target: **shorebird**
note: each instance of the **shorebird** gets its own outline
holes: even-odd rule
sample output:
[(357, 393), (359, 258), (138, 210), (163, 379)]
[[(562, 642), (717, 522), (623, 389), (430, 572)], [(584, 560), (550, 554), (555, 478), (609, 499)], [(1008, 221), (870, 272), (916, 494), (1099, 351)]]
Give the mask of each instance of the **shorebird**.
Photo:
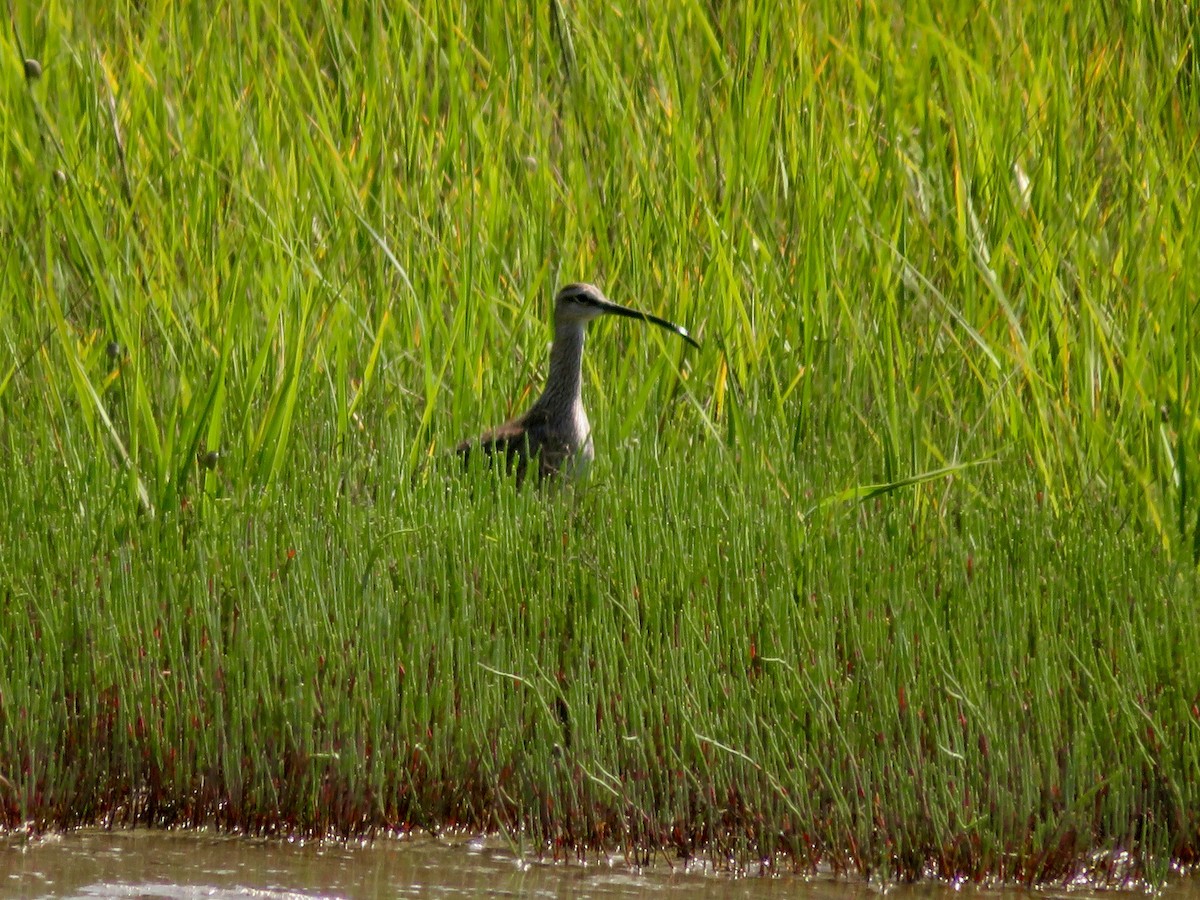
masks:
[(524, 482), (531, 460), (536, 462), (539, 480), (560, 473), (571, 475), (581, 474), (594, 457), (591, 429), (581, 398), (581, 365), (586, 323), (602, 315), (617, 315), (652, 323), (677, 334), (694, 347), (700, 346), (683, 328), (659, 317), (613, 303), (594, 285), (574, 282), (560, 289), (555, 298), (554, 323), (555, 332), (550, 354), (549, 372), (542, 394), (527, 412), (485, 433), (474, 441), (465, 441), (456, 448), (466, 465), (476, 446), (491, 460), (503, 457), (507, 474), (515, 474), (518, 486)]

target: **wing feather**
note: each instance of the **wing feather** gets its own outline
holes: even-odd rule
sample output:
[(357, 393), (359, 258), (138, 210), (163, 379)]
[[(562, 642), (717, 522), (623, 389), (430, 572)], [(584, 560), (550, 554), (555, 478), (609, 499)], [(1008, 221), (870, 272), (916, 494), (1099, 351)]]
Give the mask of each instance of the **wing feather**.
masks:
[(524, 481), (530, 455), (530, 442), (526, 427), (522, 419), (514, 419), (484, 433), (476, 440), (463, 441), (455, 450), (463, 461), (464, 467), (470, 466), (472, 458), (477, 450), (483, 453), (489, 465), (494, 465), (497, 459), (503, 459), (506, 475), (511, 476), (515, 474), (518, 486)]

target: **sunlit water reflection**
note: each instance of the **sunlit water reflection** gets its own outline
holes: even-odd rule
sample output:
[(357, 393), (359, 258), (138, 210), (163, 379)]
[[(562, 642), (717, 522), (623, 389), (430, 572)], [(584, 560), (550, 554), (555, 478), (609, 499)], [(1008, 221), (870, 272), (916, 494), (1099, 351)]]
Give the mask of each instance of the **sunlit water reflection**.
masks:
[[(146, 900), (338, 898), (487, 896), (608, 898), (640, 896), (649, 892), (716, 898), (804, 897), (808, 900), (878, 900), (881, 890), (862, 881), (829, 877), (803, 878), (794, 875), (735, 877), (696, 866), (687, 868), (660, 859), (648, 867), (636, 868), (623, 858), (564, 863), (523, 859), (502, 839), (381, 839), (364, 846), (324, 842), (305, 843), (226, 837), (194, 832), (84, 830), (32, 840), (20, 837), (0, 838), (0, 898), (136, 898)], [(964, 893), (980, 900), (1011, 900), (1027, 891), (952, 887), (934, 883), (888, 889), (889, 900), (961, 900)], [(1180, 878), (1156, 896), (1174, 900), (1200, 900), (1200, 881)], [(1080, 900), (1092, 892), (1039, 890), (1040, 897), (1067, 896)]]

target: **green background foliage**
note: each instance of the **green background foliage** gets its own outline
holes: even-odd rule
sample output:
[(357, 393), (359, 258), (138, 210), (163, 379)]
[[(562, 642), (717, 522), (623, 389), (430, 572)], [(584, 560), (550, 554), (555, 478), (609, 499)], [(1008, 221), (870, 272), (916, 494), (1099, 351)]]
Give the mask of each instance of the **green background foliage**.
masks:
[[(1073, 870), (1090, 850), (1132, 849), (1144, 860), (1194, 859), (1200, 840), (1200, 626), (1195, 343), (1200, 279), (1195, 26), (1184, 7), (945, 3), (404, 4), (110, 4), (103, 10), (50, 1), (17, 5), (0, 43), (0, 443), (8, 463), (0, 472), (0, 820), (50, 825), (101, 819), (342, 833), (417, 826), (501, 827), (565, 849), (605, 843), (747, 859), (777, 851), (902, 877), (928, 872), (1034, 880)], [(598, 454), (589, 482), (571, 490), (515, 490), (484, 471), (458, 476), (449, 448), (524, 408), (540, 389), (554, 288), (571, 280), (595, 280), (613, 299), (685, 324), (704, 350), (627, 321), (592, 324), (583, 376)]]

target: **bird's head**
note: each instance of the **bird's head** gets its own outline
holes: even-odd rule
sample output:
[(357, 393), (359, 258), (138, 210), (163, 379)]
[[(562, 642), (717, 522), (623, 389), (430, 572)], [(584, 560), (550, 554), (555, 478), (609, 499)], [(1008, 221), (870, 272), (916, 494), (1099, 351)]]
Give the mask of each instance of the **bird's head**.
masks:
[(698, 349), (700, 345), (682, 327), (653, 315), (640, 312), (610, 301), (599, 288), (587, 283), (573, 283), (560, 288), (555, 299), (555, 327), (582, 325), (602, 315), (611, 314), (650, 322), (677, 334)]
[(586, 283), (572, 283), (561, 288), (555, 296), (555, 320), (556, 324), (585, 323), (604, 314), (617, 305), (607, 299), (598, 287)]

